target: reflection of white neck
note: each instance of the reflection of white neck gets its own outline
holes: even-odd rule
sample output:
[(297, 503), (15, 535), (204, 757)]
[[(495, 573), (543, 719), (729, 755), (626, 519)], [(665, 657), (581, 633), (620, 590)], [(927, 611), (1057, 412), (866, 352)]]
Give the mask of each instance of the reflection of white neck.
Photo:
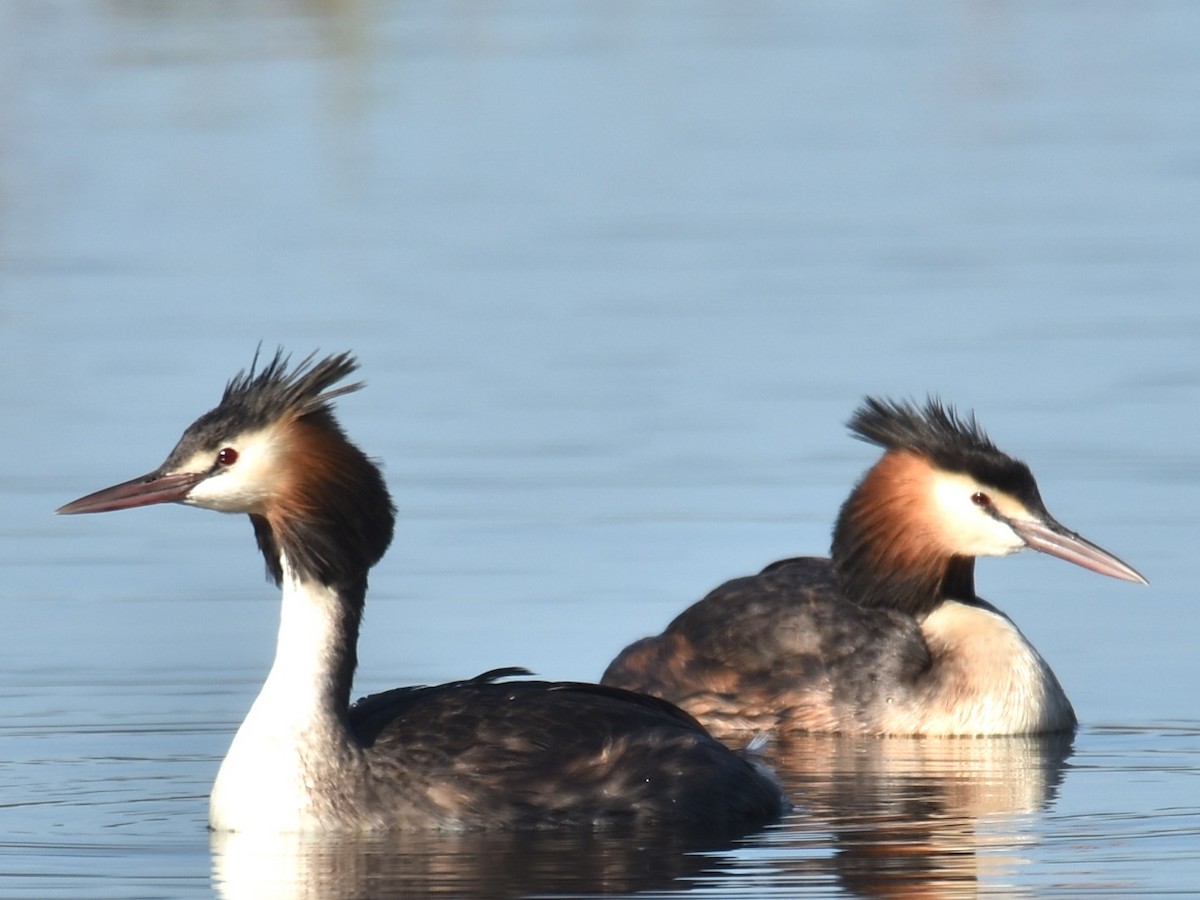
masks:
[(274, 663), (257, 699), (236, 734), (218, 774), (210, 800), (210, 825), (217, 830), (267, 829), (277, 831), (305, 830), (321, 826), (319, 798), (313, 792), (329, 786), (329, 776), (347, 771), (340, 763), (354, 750), (344, 723), (348, 686), (339, 683), (349, 677), (338, 669), (346, 649), (341, 600), (335, 590), (311, 581), (299, 581), (284, 556), (280, 626)]
[(222, 900), (300, 900), (307, 897), (320, 897), (330, 886), (320, 879), (320, 868), (313, 865), (314, 852), (303, 834), (258, 830), (247, 833), (216, 831), (211, 838), (214, 884)]

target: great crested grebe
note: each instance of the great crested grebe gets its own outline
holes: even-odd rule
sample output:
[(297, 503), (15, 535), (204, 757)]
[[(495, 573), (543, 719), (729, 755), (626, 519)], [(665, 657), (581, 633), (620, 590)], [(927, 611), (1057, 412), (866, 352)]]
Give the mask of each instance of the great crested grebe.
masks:
[(694, 719), (661, 699), (586, 683), (495, 680), (526, 671), (511, 668), (440, 686), (399, 688), (349, 703), (368, 570), (382, 557), (393, 536), (394, 508), (379, 468), (348, 439), (333, 415), (331, 401), (361, 387), (361, 383), (331, 387), (358, 368), (350, 354), (306, 359), (290, 371), (281, 350), (259, 373), (253, 365), (230, 380), (218, 406), (192, 423), (162, 465), (147, 475), (83, 497), (57, 510), (64, 514), (100, 512), (170, 502), (249, 516), (270, 577), (282, 588), (281, 622), (273, 667), (221, 766), (211, 795), (210, 824), (216, 830), (324, 831), (378, 829), (458, 829), (669, 824), (698, 829), (744, 829), (769, 822), (786, 806), (774, 777), (712, 738)]
[(884, 456), (865, 474), (842, 507), (833, 532), (831, 558), (795, 558), (774, 563), (757, 575), (728, 581), (679, 615), (661, 634), (632, 643), (610, 664), (600, 683), (656, 694), (684, 707), (722, 739), (756, 731), (898, 735), (995, 735), (1066, 731), (1077, 724), (1074, 710), (1049, 666), (1008, 617), (974, 593), (974, 557), (1002, 556), (1028, 548), (1044, 552), (1105, 575), (1144, 584), (1147, 580), (1125, 563), (1058, 523), (1046, 510), (1029, 466), (999, 451), (976, 422), (930, 398), (923, 408), (868, 397), (848, 423), (853, 435), (884, 448)]

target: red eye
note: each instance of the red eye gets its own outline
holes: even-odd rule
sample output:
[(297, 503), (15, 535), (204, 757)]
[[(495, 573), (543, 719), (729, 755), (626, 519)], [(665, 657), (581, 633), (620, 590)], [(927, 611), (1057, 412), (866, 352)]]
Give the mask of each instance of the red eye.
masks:
[(219, 451), (216, 460), (219, 465), (226, 466), (234, 465), (238, 458), (238, 452), (234, 449), (230, 447), (226, 447)]
[(976, 492), (971, 497), (972, 503), (981, 508), (986, 508), (991, 506), (991, 499), (985, 492)]

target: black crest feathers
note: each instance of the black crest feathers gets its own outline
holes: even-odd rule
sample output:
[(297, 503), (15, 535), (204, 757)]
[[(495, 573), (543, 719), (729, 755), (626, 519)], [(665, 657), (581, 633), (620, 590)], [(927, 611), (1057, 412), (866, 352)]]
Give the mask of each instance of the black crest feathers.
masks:
[(358, 369), (358, 361), (348, 352), (331, 355), (313, 363), (316, 354), (310, 354), (288, 372), (290, 356), (279, 348), (265, 367), (257, 372), (258, 352), (249, 369), (238, 373), (227, 383), (219, 405), (213, 412), (225, 411), (251, 426), (264, 426), (286, 415), (301, 416), (320, 411), (329, 413), (332, 400), (361, 389), (364, 382), (354, 382), (329, 391), (329, 388)]
[(980, 425), (973, 413), (963, 416), (935, 396), (929, 396), (922, 408), (912, 403), (868, 396), (848, 421), (848, 427), (854, 436), (890, 451), (914, 453), (926, 457), (944, 471), (968, 474), (982, 483), (1007, 491), (1036, 509), (1041, 506), (1035, 479), (1025, 463), (1006, 454), (994, 444)]

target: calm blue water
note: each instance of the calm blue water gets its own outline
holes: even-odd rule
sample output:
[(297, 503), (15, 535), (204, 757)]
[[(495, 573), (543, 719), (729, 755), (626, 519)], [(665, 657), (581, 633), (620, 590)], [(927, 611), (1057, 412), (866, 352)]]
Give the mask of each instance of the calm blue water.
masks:
[[(1183, 0), (1129, 4), (1026, 3), (691, 4), (60, 3), (20, 0), (0, 7), (0, 591), (0, 897), (98, 897), (311, 896), (675, 893), (729, 897), (1185, 894), (1200, 882), (1200, 715), (1195, 698), (1200, 531), (1200, 7)], [(1053, 665), (1085, 723), (1070, 748), (1000, 742), (817, 743), (784, 775), (800, 809), (779, 828), (723, 848), (579, 838), (428, 838), (316, 847), (209, 845), (205, 799), (219, 761), (269, 665), (278, 609), (245, 521), (173, 507), (82, 519), (54, 519), (61, 502), (153, 468), (258, 345), (358, 352), (370, 388), (340, 404), (347, 430), (385, 466), (401, 510), (395, 546), (373, 575), (358, 690), (443, 680), (518, 663), (549, 677), (595, 679), (622, 645), (655, 630), (717, 583), (786, 555), (824, 551), (837, 507), (874, 452), (845, 435), (844, 422), (864, 393), (942, 397), (976, 411), (998, 444), (1031, 463), (1052, 513), (1148, 574), (1144, 589), (1029, 555), (980, 564), (979, 591), (1010, 613)]]

